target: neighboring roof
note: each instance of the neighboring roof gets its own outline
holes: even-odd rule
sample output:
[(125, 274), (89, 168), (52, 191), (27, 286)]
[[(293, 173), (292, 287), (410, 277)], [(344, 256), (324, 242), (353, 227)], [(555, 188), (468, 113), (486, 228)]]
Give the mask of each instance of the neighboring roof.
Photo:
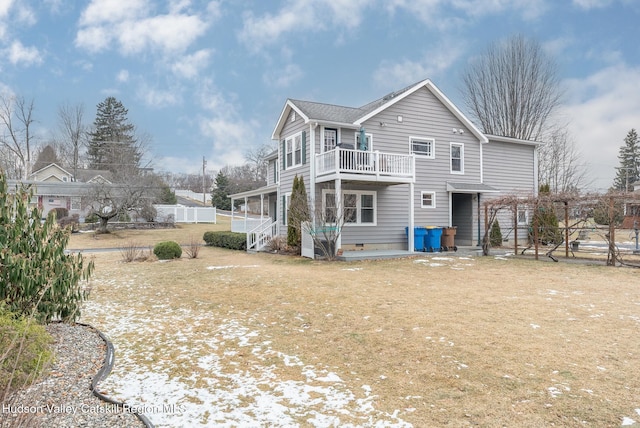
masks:
[(499, 190), (488, 185), (481, 183), (467, 183), (451, 182), (447, 182), (447, 191), (451, 192), (462, 193), (488, 193), (499, 192)]
[(361, 107), (355, 108), (300, 100), (288, 99), (282, 111), (272, 135), (272, 139), (277, 139), (291, 110), (295, 110), (307, 123), (316, 121), (348, 125), (359, 127), (362, 123), (420, 89), (425, 88), (438, 98), (453, 115), (459, 120), (482, 142), (488, 142), (487, 138), (480, 131), (430, 80), (427, 79), (388, 94)]
[(509, 137), (492, 135), (488, 134), (485, 134), (490, 141), (520, 144), (531, 145), (537, 146), (545, 143), (537, 141), (531, 140), (527, 140)]
[(80, 169), (79, 169), (76, 172), (76, 178), (75, 176), (76, 181), (81, 182), (90, 182), (98, 177), (99, 177), (108, 182), (111, 182), (112, 175), (111, 171), (105, 170)]
[(57, 164), (55, 163), (50, 163), (44, 167), (37, 170), (31, 173), (29, 177), (30, 178), (43, 171), (50, 168), (54, 167), (56, 168), (67, 175), (71, 176), (72, 174)]

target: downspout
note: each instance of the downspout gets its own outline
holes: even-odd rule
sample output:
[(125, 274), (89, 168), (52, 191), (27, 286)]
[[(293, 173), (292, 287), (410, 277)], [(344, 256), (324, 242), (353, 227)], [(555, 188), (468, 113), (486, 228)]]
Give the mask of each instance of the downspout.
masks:
[(533, 159), (534, 165), (533, 164), (534, 170), (534, 187), (533, 192), (534, 196), (538, 197), (539, 183), (539, 169), (538, 156), (538, 152), (539, 146), (534, 147), (534, 161)]
[(315, 122), (309, 126), (310, 130), (310, 142), (309, 146), (310, 150), (310, 159), (309, 198), (311, 217), (311, 221), (312, 227), (315, 227), (315, 220), (316, 212), (315, 214), (316, 200), (316, 158), (315, 131), (318, 126), (318, 122)]

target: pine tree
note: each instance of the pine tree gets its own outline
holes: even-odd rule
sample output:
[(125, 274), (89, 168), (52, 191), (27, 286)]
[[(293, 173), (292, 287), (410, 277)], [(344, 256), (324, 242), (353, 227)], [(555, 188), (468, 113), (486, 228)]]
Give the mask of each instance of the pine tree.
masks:
[(613, 190), (624, 191), (633, 191), (633, 183), (640, 179), (640, 141), (635, 129), (631, 129), (628, 133), (624, 140), (624, 145), (620, 147), (618, 158), (620, 162), (613, 185)]
[(89, 135), (88, 155), (91, 169), (110, 170), (117, 177), (124, 170), (138, 170), (141, 156), (135, 136), (135, 126), (129, 122), (127, 117), (128, 111), (119, 100), (113, 97), (107, 97), (104, 101), (98, 104), (96, 117), (93, 125), (94, 129)]
[(231, 201), (229, 197), (230, 182), (227, 176), (221, 171), (217, 175), (215, 180), (215, 184), (214, 188), (212, 192), (212, 205), (218, 209), (225, 210), (231, 210)]

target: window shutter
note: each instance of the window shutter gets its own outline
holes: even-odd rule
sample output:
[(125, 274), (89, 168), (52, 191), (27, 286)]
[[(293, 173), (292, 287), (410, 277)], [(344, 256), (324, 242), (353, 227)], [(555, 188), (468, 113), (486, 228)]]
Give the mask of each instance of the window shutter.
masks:
[(301, 150), (302, 164), (306, 164), (306, 131), (303, 131), (302, 133), (301, 146)]
[(281, 204), (282, 202), (282, 213), (281, 224), (283, 225), (287, 224), (285, 223), (286, 213), (286, 196), (284, 195), (280, 198), (282, 199)]
[(283, 139), (281, 143), (282, 147), (281, 148), (282, 169), (283, 170), (287, 169), (286, 168), (286, 140)]
[(277, 162), (274, 162), (273, 165), (273, 182), (274, 184), (277, 183)]

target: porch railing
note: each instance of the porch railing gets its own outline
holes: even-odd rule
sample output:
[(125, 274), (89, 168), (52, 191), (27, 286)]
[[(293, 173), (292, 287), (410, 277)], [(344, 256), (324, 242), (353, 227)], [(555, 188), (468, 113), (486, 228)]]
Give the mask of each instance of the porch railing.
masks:
[(247, 232), (247, 251), (259, 251), (263, 249), (271, 238), (277, 234), (277, 221), (273, 221), (272, 219), (268, 219), (253, 229)]
[(376, 151), (362, 151), (350, 149), (336, 148), (335, 149), (316, 155), (316, 172), (318, 176), (334, 173), (339, 173), (360, 174), (365, 175), (409, 178), (414, 177), (415, 169), (414, 155), (405, 154), (387, 153)]

